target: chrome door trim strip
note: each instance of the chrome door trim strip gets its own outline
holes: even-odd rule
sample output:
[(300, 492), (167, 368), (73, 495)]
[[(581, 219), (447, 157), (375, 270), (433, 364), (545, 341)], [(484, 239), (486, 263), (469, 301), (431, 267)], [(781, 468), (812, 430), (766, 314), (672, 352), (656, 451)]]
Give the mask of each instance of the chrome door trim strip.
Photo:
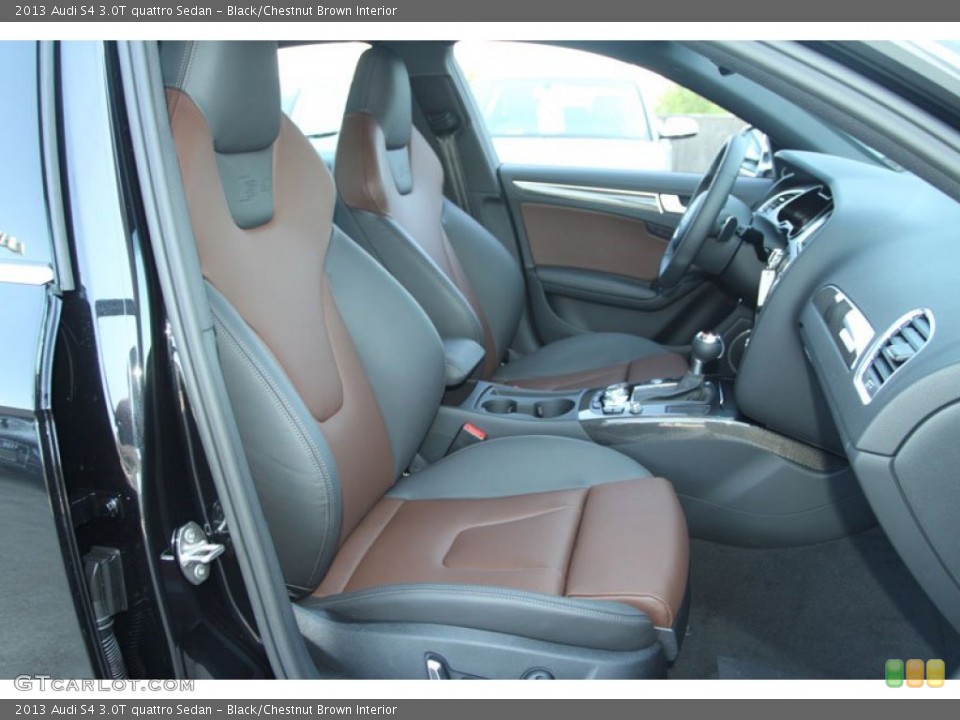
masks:
[(677, 194), (640, 191), (616, 188), (574, 185), (548, 182), (517, 180), (513, 180), (513, 185), (524, 192), (569, 200), (589, 202), (655, 212), (662, 214), (674, 214), (681, 215), (686, 211), (686, 207)]
[(47, 285), (53, 281), (54, 275), (52, 267), (48, 264), (24, 262), (0, 262), (0, 283), (6, 283), (39, 286)]
[(557, 183), (513, 180), (514, 186), (525, 192), (564, 199), (596, 203), (641, 210), (664, 213), (658, 193), (609, 188), (561, 184)]

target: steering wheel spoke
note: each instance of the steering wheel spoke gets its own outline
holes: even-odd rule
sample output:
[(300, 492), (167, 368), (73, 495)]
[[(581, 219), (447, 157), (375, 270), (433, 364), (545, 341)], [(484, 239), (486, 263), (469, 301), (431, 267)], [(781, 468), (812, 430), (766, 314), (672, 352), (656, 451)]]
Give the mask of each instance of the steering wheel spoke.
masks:
[(747, 142), (743, 135), (736, 134), (729, 137), (716, 156), (707, 172), (701, 180), (668, 245), (661, 260), (658, 283), (661, 288), (671, 288), (676, 286), (686, 274), (715, 226), (733, 188), (746, 154)]

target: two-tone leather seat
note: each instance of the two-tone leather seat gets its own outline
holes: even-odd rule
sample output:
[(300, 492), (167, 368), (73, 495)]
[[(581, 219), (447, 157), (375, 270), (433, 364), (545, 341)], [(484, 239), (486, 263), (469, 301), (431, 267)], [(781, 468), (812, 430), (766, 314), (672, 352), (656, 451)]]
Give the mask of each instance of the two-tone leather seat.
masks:
[(659, 675), (683, 616), (689, 544), (684, 517), (672, 486), (621, 454), (586, 442), (552, 437), (507, 438), (474, 445), (398, 482), (425, 435), (443, 395), (444, 355), (438, 333), (415, 301), (387, 272), (332, 224), (335, 190), (331, 176), (306, 139), (281, 112), (275, 44), (259, 42), (174, 42), (161, 45), (168, 112), (202, 272), (207, 284), (221, 364), (246, 453), (304, 636), (325, 669), (357, 677), (425, 677), (425, 659), (433, 659), (452, 674), (515, 678), (531, 667), (547, 668), (552, 675), (612, 677)]
[(584, 333), (557, 340), (500, 367), (521, 320), (524, 292), (522, 274), (514, 259), (490, 232), (443, 196), (444, 171), (435, 153), (413, 124), (410, 82), (404, 62), (384, 47), (373, 47), (361, 55), (349, 93), (334, 168), (350, 234), (378, 259), (420, 303), (442, 337), (469, 337), (486, 348), (485, 379), (523, 387), (552, 390), (598, 387), (625, 381), (635, 382), (683, 375), (688, 368), (685, 359), (647, 339), (623, 333)]

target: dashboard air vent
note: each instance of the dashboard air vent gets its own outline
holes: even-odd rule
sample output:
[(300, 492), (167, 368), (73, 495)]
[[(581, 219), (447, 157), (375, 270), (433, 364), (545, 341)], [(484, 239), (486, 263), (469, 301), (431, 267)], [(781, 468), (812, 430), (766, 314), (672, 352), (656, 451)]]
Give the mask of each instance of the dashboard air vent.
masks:
[(774, 213), (785, 204), (802, 193), (801, 189), (793, 189), (778, 194), (768, 200), (761, 206), (760, 211), (767, 213)]
[(855, 380), (858, 393), (865, 404), (869, 403), (896, 372), (926, 346), (934, 332), (934, 319), (930, 310), (918, 309), (909, 313), (895, 323), (884, 333), (865, 358)]

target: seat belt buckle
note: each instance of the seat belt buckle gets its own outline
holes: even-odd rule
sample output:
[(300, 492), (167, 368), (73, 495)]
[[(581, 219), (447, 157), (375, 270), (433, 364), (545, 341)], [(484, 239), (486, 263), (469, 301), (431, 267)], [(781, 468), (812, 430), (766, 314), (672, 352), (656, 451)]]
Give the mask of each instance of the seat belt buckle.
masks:
[(487, 440), (487, 434), (485, 431), (473, 424), (468, 422), (463, 424), (449, 446), (446, 453), (448, 455), (461, 449)]

